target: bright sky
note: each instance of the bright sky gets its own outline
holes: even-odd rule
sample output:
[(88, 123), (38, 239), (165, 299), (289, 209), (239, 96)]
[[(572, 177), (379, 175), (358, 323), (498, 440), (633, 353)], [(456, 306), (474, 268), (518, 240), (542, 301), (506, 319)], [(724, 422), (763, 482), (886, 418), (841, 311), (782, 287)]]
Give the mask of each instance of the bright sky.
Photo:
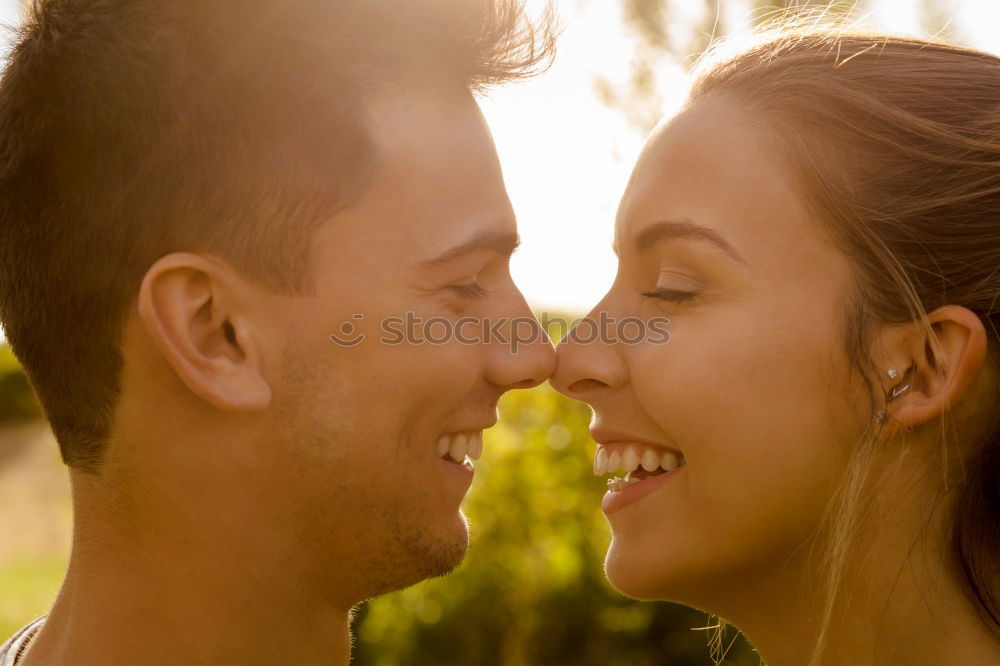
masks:
[[(538, 308), (586, 311), (601, 298), (613, 279), (616, 263), (610, 245), (616, 206), (644, 137), (626, 121), (623, 111), (606, 107), (596, 98), (594, 80), (599, 75), (615, 83), (627, 80), (634, 48), (621, 19), (620, 2), (613, 0), (556, 0), (564, 30), (554, 68), (539, 78), (493, 91), (481, 104), (491, 125), (524, 243), (512, 261), (514, 278), (531, 303)], [(1000, 0), (937, 0), (952, 15), (961, 40), (980, 48), (1000, 53)], [(919, 31), (916, 8), (922, 0), (877, 0), (870, 21), (900, 33)], [(679, 67), (664, 66), (657, 75), (665, 113), (677, 107), (684, 90), (684, 73)], [(749, 0), (730, 0), (729, 25), (738, 25), (745, 16)], [(16, 21), (18, 0), (0, 0), (0, 22)], [(687, 2), (674, 4), (696, 8), (691, 16), (680, 14), (676, 19), (680, 24), (697, 22), (703, 3)], [(527, 0), (530, 7), (540, 7), (545, 0)]]

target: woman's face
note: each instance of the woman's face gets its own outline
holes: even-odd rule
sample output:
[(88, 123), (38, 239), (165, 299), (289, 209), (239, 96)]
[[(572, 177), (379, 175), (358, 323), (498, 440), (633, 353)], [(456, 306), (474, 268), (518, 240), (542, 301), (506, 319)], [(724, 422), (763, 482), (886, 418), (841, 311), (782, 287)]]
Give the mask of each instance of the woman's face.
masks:
[[(645, 342), (563, 340), (558, 349), (558, 366), (552, 382), (560, 392), (593, 406), (592, 436), (599, 443), (597, 467), (624, 460), (641, 481), (605, 495), (603, 508), (614, 534), (605, 566), (612, 585), (629, 596), (711, 606), (720, 595), (764, 585), (784, 567), (799, 567), (846, 461), (846, 442), (862, 415), (850, 410), (850, 377), (840, 335), (850, 267), (808, 212), (800, 193), (772, 156), (773, 152), (735, 103), (719, 99), (700, 102), (655, 132), (641, 155), (619, 209), (614, 241), (620, 264), (613, 286), (589, 315), (594, 320), (605, 318), (606, 338), (615, 334), (615, 322), (635, 316), (652, 326), (656, 318), (669, 318), (667, 343), (652, 331)], [(619, 332), (636, 338), (634, 321)]]

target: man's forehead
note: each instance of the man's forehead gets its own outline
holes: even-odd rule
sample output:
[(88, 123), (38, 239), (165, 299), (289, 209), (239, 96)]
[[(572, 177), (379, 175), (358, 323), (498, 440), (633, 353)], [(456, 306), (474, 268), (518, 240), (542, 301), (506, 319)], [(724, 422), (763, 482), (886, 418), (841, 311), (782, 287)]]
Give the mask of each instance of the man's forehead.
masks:
[[(377, 154), (375, 180), (383, 179), (391, 190), (411, 190), (413, 198), (427, 197), (460, 200), (464, 198), (495, 198), (503, 186), (499, 162), (490, 131), (474, 98), (465, 88), (440, 94), (403, 88), (384, 91), (368, 110), (369, 138)], [(403, 99), (394, 95), (407, 95)]]
[(390, 152), (408, 147), (412, 144), (421, 145), (429, 140), (446, 142), (455, 141), (467, 142), (471, 139), (482, 139), (482, 134), (489, 136), (489, 131), (475, 97), (469, 89), (459, 83), (434, 81), (406, 82), (388, 84), (369, 90), (366, 96), (366, 121), (372, 139), (379, 151)]
[(463, 86), (442, 84), (426, 87), (410, 84), (381, 86), (366, 107), (369, 138), (376, 150), (375, 169), (355, 202), (338, 216), (340, 223), (330, 230), (330, 242), (344, 250), (350, 247), (365, 254), (376, 247), (383, 260), (420, 265), (464, 254), (459, 248), (494, 249), (508, 254), (516, 244), (516, 223), (490, 132), (473, 95)]

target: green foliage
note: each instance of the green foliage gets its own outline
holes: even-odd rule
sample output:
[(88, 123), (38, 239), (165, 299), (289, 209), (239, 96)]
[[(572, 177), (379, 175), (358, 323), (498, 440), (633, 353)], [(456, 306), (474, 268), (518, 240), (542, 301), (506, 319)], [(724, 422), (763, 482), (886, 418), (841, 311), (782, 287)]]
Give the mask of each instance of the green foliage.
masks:
[(12, 371), (20, 371), (21, 367), (8, 344), (2, 344), (0, 347), (0, 374), (6, 374)]
[[(564, 665), (637, 666), (668, 663), (674, 666), (710, 664), (707, 632), (692, 629), (706, 625), (706, 615), (674, 604), (634, 602), (614, 591), (603, 578), (602, 561), (610, 536), (599, 505), (606, 483), (591, 473), (594, 445), (588, 436), (589, 408), (559, 395), (547, 385), (532, 390), (511, 392), (501, 401), (501, 423), (486, 434), (485, 452), (465, 506), (473, 542), (464, 564), (454, 573), (369, 602), (361, 610), (355, 622), (356, 643), (354, 664), (366, 666), (425, 666), (446, 664), (488, 666)], [(723, 663), (757, 665), (760, 660), (745, 643), (738, 640)], [(731, 628), (725, 644), (737, 637)]]
[(4, 425), (36, 419), (41, 416), (41, 410), (28, 380), (8, 344), (2, 344), (0, 348), (0, 425)]
[(29, 621), (48, 612), (61, 582), (67, 565), (68, 553), (60, 553), (45, 557), (33, 557), (5, 563), (0, 567), (0, 644)]

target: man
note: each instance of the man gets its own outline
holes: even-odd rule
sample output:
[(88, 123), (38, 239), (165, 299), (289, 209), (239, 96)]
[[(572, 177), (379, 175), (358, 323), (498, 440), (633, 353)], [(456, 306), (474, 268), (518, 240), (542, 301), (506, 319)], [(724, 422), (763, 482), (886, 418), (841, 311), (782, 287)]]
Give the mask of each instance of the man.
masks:
[(544, 382), (555, 361), (545, 336), (525, 334), (522, 322), (534, 322), (507, 269), (517, 230), (489, 133), (470, 91), (536, 71), (552, 52), (549, 28), (531, 26), (515, 3), (504, 0), (212, 0), (47, 0), (33, 9), (0, 87), (0, 308), (6, 332), (46, 411), (71, 476), (75, 517), (71, 562), (54, 607), (7, 647), (6, 661), (19, 666), (205, 664), (344, 664), (349, 658), (349, 614), (360, 601), (454, 569), (465, 553), (469, 535), (459, 505), (471, 481), (471, 464), (503, 392)]

